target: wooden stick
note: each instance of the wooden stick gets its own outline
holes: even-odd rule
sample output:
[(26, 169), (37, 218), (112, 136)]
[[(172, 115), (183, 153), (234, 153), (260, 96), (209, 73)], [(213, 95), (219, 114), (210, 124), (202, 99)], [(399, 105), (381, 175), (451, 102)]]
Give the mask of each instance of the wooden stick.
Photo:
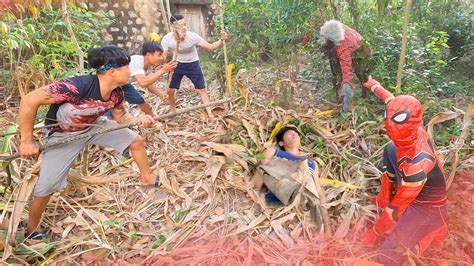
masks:
[(318, 167), (316, 167), (316, 171), (317, 171), (314, 177), (316, 177), (314, 179), (317, 191), (318, 191), (320, 202), (320, 209), (323, 221), (324, 227), (325, 236), (330, 238), (332, 234), (332, 230), (328, 211), (323, 205), (327, 204), (326, 200), (325, 191), (322, 189), (319, 178), (319, 171)]
[(167, 32), (170, 32), (171, 30), (170, 26), (169, 25), (170, 21), (169, 23), (170, 16), (169, 18), (168, 16), (165, 9), (163, 1), (165, 0), (160, 0), (160, 8), (162, 16), (164, 19), (164, 25)]
[[(174, 49), (172, 57), (172, 61), (176, 61), (178, 56), (181, 41), (180, 37), (177, 32), (176, 32), (171, 28), (173, 31), (173, 35), (175, 39), (176, 44), (176, 48)], [(171, 79), (174, 73), (174, 70), (168, 74), (168, 83), (172, 82), (171, 81)], [(169, 9), (169, 2), (167, 2), (168, 12), (170, 12)], [(169, 13), (169, 17), (171, 18), (171, 13)], [(182, 18), (185, 19), (185, 16)], [(186, 10), (185, 11), (186, 13)]]
[(66, 0), (62, 0), (61, 2), (62, 6), (63, 19), (66, 27), (70, 35), (72, 41), (78, 54), (78, 61), (79, 71), (81, 75), (84, 75), (84, 54), (78, 43), (77, 38), (76, 40), (75, 34), (72, 28), (68, 15)]
[(472, 119), (474, 115), (474, 102), (472, 101), (471, 101), (464, 115), (463, 124), (463, 128), (461, 133), (457, 140), (456, 140), (454, 145), (455, 149), (454, 154), (454, 159), (451, 164), (451, 169), (452, 169), (450, 173), (446, 183), (447, 185), (447, 189), (449, 189), (454, 179), (455, 175), (457, 171), (457, 167), (459, 159), (459, 152), (461, 148), (465, 146), (466, 140), (468, 136), (469, 132), (471, 132), (470, 128), (469, 128), (472, 122)]
[[(122, 124), (116, 127), (104, 129), (98, 131), (81, 134), (69, 137), (62, 138), (57, 141), (45, 144), (40, 148), (43, 150), (54, 147), (69, 143), (77, 140), (94, 137), (94, 136), (114, 131), (121, 129), (139, 125), (141, 124), (140, 120), (128, 123)], [(175, 112), (165, 114), (154, 117), (155, 120), (158, 121), (164, 120), (168, 118), (183, 114), (189, 112), (213, 106), (229, 102), (234, 99), (228, 98), (219, 100), (215, 101), (182, 109)], [(20, 157), (19, 153), (7, 156), (0, 157), (0, 161), (10, 161)]]
[[(223, 48), (225, 67), (225, 71), (224, 71), (226, 79), (226, 96), (229, 97), (231, 96), (231, 81), (229, 80), (229, 76), (227, 72), (228, 70), (228, 59), (227, 54), (226, 41), (224, 40), (222, 40), (223, 44)], [(220, 0), (220, 4), (221, 12), (220, 17), (221, 31), (224, 31), (224, 5), (223, 1), (225, 0)]]
[(401, 48), (401, 52), (398, 67), (396, 81), (396, 93), (400, 93), (401, 89), (402, 77), (404, 64), (405, 64), (406, 51), (407, 39), (407, 35), (409, 20), (409, 15), (412, 3), (412, 0), (407, 0), (404, 13), (404, 20), (402, 37)]
[(168, 19), (171, 19), (172, 14), (171, 13), (170, 4), (169, 0), (166, 0), (166, 7), (168, 15)]

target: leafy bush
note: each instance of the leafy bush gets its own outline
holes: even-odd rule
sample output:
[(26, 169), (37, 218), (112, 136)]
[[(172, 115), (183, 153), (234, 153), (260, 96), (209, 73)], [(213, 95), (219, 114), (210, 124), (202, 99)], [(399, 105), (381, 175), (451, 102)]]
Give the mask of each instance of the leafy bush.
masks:
[(457, 57), (462, 56), (470, 50), (474, 49), (473, 45), (474, 39), (473, 20), (474, 12), (471, 10), (461, 10), (453, 13), (443, 22), (442, 26), (443, 30), (447, 32), (449, 37), (447, 43), (450, 47), (451, 57)]
[[(49, 6), (40, 9), (31, 5), (27, 13), (22, 13), (21, 9), (17, 14), (7, 13), (1, 15), (0, 30), (0, 54), (11, 64), (0, 66), (6, 69), (14, 70), (20, 67), (26, 76), (41, 74), (45, 79), (55, 79), (73, 75), (79, 73), (77, 62), (77, 53), (74, 45), (63, 21), (61, 8)], [(86, 51), (90, 48), (102, 42), (100, 31), (110, 19), (106, 14), (89, 11), (86, 6), (80, 6), (73, 4), (68, 4), (69, 18), (77, 39), (82, 50)]]
[(229, 45), (232, 49), (229, 54), (231, 61), (241, 65), (261, 61), (271, 62), (275, 61), (284, 63), (289, 61), (292, 47), (291, 41), (305, 33), (314, 31), (314, 2), (298, 0), (275, 0), (267, 1), (263, 0), (249, 1), (243, 1), (234, 0), (230, 1), (226, 1), (226, 8), (225, 12), (226, 22), (226, 29), (230, 34)]

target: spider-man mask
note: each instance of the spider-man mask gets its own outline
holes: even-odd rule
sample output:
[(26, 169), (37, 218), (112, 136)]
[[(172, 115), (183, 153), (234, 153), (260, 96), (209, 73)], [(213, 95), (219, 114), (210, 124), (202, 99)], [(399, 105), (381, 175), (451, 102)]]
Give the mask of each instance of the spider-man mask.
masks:
[(422, 126), (422, 117), (423, 113), (421, 104), (415, 97), (407, 95), (402, 95), (394, 98), (388, 103), (384, 114), (385, 126), (388, 136), (392, 139), (396, 146), (404, 147), (413, 144), (418, 137), (419, 128)]

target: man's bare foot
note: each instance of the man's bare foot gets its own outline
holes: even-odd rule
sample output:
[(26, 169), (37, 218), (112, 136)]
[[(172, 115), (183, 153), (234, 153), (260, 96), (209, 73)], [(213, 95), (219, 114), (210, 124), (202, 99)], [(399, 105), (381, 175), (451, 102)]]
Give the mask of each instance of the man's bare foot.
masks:
[(141, 176), (141, 181), (143, 186), (155, 186), (158, 181), (159, 183), (159, 179), (158, 175), (150, 175), (148, 176)]

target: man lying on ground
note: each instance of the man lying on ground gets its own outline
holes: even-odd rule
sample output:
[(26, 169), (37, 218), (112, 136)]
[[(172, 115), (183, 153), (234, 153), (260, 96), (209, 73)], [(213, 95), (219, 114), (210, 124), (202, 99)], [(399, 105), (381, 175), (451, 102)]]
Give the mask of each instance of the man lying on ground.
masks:
[[(300, 134), (297, 128), (293, 126), (285, 126), (279, 130), (275, 136), (276, 141), (276, 145), (268, 148), (264, 152), (264, 158), (261, 162), (261, 164), (264, 168), (270, 164), (273, 159), (279, 160), (277, 164), (282, 167), (284, 163), (289, 163), (283, 169), (279, 169), (278, 172), (287, 171), (285, 178), (296, 172), (300, 161), (307, 160), (310, 178), (313, 179), (314, 177), (315, 170), (317, 170), (317, 165), (313, 160), (302, 154), (300, 150), (301, 144)], [(280, 195), (280, 193), (275, 191), (270, 191), (274, 188), (270, 188), (271, 184), (266, 184), (267, 188), (269, 188), (270, 192), (265, 196), (268, 203), (281, 204), (287, 204), (295, 195)], [(297, 191), (301, 185), (297, 182), (286, 184), (285, 192), (286, 191), (298, 192)], [(262, 179), (254, 179), (253, 181), (257, 189), (261, 188), (264, 182)], [(291, 184), (295, 184), (295, 187), (290, 189)]]

